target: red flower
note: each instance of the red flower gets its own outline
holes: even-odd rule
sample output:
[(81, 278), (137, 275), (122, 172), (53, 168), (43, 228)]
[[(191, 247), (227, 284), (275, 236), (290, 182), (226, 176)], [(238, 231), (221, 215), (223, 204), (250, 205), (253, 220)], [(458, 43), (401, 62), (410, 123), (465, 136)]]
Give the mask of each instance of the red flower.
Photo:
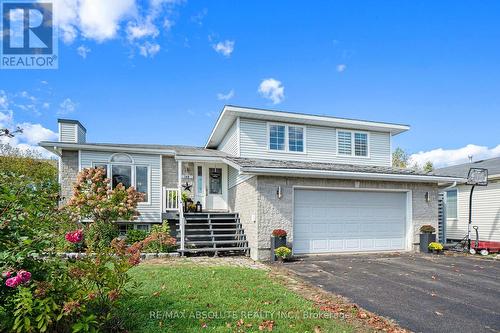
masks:
[(78, 243), (82, 241), (83, 239), (83, 231), (81, 230), (76, 230), (72, 232), (68, 232), (65, 236), (65, 239), (70, 242), (73, 243)]
[(26, 283), (30, 281), (31, 277), (31, 273), (27, 271), (23, 270), (20, 270), (17, 274), (17, 275), (20, 279), (22, 283)]
[(18, 276), (14, 277), (12, 277), (6, 280), (5, 285), (8, 287), (15, 288), (22, 283), (21, 278)]
[(276, 229), (272, 231), (272, 235), (275, 237), (285, 237), (287, 236), (287, 232), (285, 230), (281, 229)]

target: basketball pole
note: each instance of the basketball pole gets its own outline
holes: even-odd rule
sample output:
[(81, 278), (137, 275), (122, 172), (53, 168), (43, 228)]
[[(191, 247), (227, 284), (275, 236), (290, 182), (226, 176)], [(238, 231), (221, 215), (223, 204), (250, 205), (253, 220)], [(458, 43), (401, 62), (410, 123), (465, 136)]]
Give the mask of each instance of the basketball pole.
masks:
[(473, 194), (474, 190), (476, 185), (473, 185), (471, 189), (469, 201), (469, 211), (468, 230), (468, 241), (467, 239), (468, 245), (468, 249), (470, 252), (471, 246), (471, 240), (470, 236), (471, 232), (472, 216), (472, 212)]

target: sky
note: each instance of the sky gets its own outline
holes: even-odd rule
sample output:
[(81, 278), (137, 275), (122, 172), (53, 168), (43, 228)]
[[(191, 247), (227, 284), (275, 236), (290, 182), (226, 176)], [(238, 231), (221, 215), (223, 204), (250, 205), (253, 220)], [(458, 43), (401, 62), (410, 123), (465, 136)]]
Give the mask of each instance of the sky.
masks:
[(288, 0), (218, 1), (190, 0), (54, 0), (54, 12), (59, 35), (59, 68), (55, 70), (0, 70), (0, 128), (22, 127), (25, 132), (9, 142), (23, 149), (36, 146), (39, 140), (57, 140), (57, 118), (79, 119), (86, 127), (88, 142), (180, 144), (204, 146), (221, 108), (226, 104), (407, 124), (412, 130), (393, 138), (393, 148), (400, 147), (412, 154), (413, 160), (421, 164), (429, 160), (440, 166), (465, 162), (471, 154), (474, 160), (500, 156), (500, 1), (296, 1)]

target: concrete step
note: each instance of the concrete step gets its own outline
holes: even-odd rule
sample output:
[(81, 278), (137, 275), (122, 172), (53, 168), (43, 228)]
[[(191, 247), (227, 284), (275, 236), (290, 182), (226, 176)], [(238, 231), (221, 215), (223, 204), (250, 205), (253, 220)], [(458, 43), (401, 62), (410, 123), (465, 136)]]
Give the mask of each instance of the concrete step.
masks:
[(199, 248), (194, 248), (182, 250), (178, 250), (178, 252), (185, 253), (192, 253), (213, 252), (235, 252), (248, 251), (250, 248), (246, 246), (242, 246), (244, 247), (225, 247), (215, 248), (211, 247)]
[(242, 243), (247, 244), (247, 240), (219, 240), (211, 241), (213, 240), (203, 241), (192, 241), (186, 240), (185, 243), (187, 245), (210, 245), (225, 244), (229, 244)]

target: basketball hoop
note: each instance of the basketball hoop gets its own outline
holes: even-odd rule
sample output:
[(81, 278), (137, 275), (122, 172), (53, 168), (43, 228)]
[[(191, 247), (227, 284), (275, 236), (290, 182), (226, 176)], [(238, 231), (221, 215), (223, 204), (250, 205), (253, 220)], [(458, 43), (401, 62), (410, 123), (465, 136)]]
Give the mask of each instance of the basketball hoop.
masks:
[(487, 169), (479, 168), (471, 168), (469, 171), (467, 179), (467, 183), (468, 185), (487, 186), (488, 184), (488, 171)]

